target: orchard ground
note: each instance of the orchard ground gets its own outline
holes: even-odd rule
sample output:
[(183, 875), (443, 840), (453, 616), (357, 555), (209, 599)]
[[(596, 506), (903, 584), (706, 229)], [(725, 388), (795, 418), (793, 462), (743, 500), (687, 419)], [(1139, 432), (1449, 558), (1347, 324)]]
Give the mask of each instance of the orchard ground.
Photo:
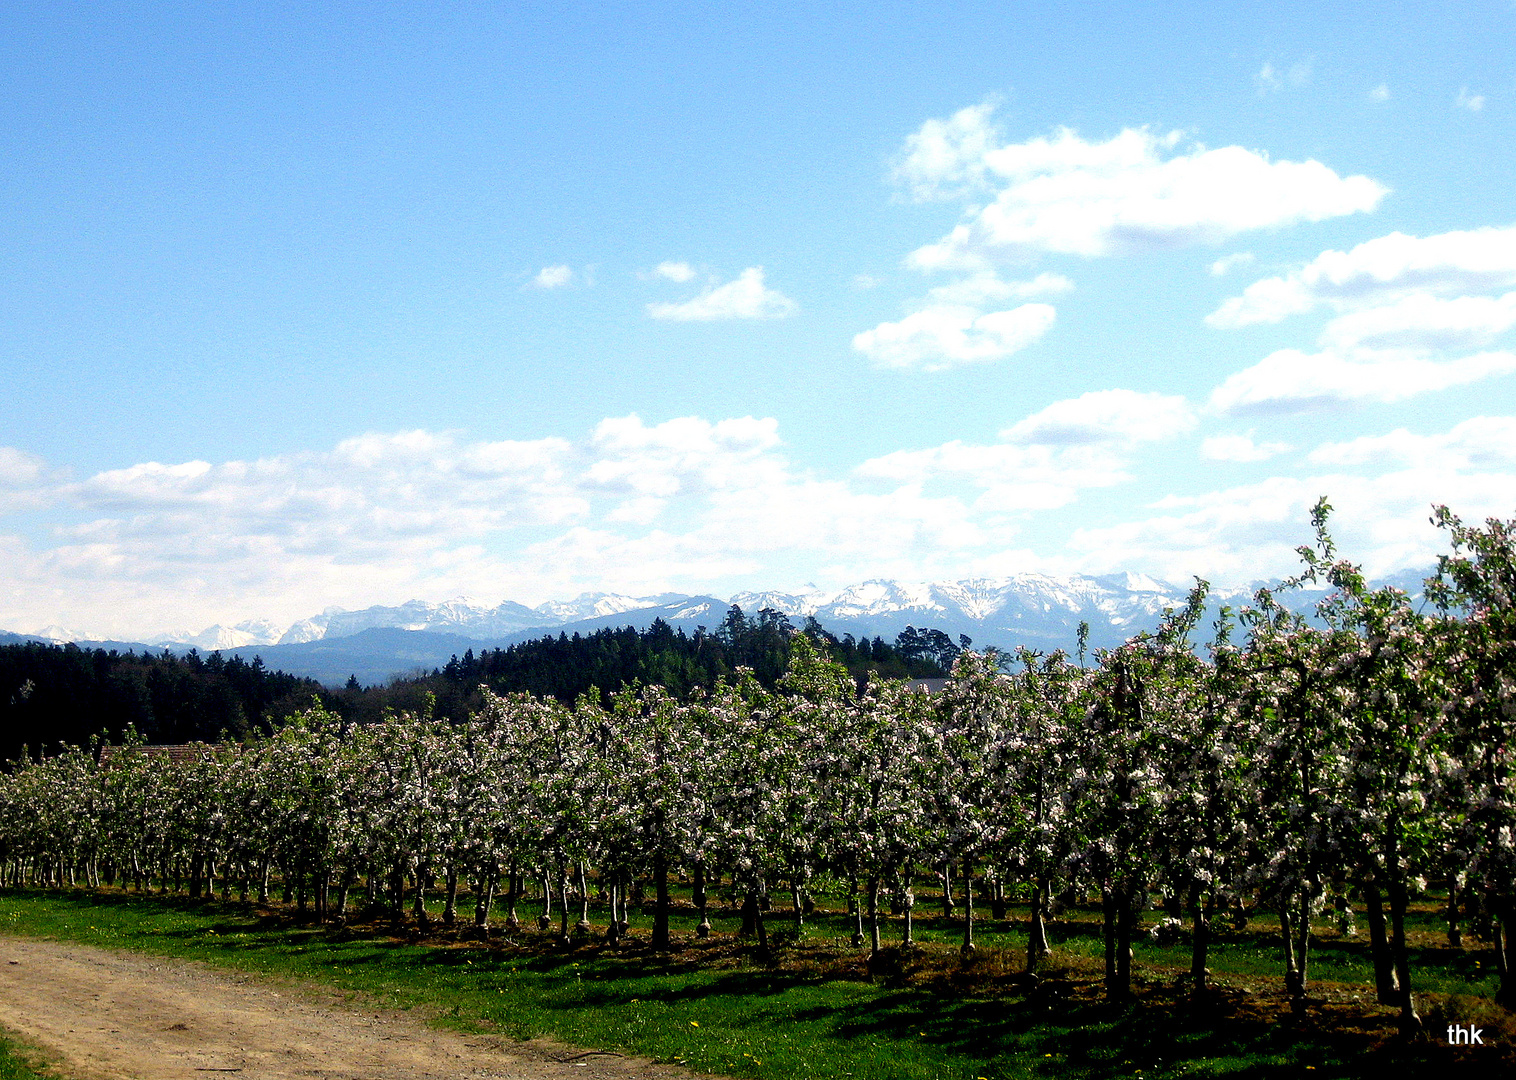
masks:
[[(1100, 911), (1076, 906), (1048, 924), (1053, 950), (1035, 987), (1024, 980), (1025, 911), (1012, 906), (1004, 920), (977, 918), (973, 957), (959, 958), (962, 919), (945, 917), (930, 895), (919, 897), (915, 919), (917, 948), (905, 954), (890, 944), (871, 976), (865, 951), (851, 946), (855, 920), (824, 894), (798, 937), (789, 910), (775, 909), (766, 916), (776, 954), (764, 961), (737, 932), (736, 908), (716, 911), (712, 936), (698, 939), (687, 898), (674, 913), (674, 952), (657, 955), (648, 946), (651, 916), (633, 911), (631, 933), (614, 949), (603, 942), (605, 912), (590, 909), (595, 930), (563, 947), (534, 927), (538, 906), (522, 904), (523, 929), (479, 937), (471, 930), (395, 925), (386, 919), (337, 928), (313, 925), (285, 908), (124, 893), (16, 890), (0, 891), (0, 931), (187, 958), (233, 969), (312, 981), (353, 1002), (417, 1010), (438, 1025), (519, 1039), (544, 1037), (579, 1046), (633, 1053), (707, 1073), (736, 1077), (985, 1080), (1026, 1077), (1500, 1076), (1516, 1073), (1516, 1021), (1494, 1002), (1494, 951), (1466, 932), (1463, 947), (1449, 948), (1435, 894), (1414, 906), (1408, 928), (1426, 1037), (1408, 1041), (1396, 1035), (1397, 1009), (1375, 1005), (1366, 934), (1346, 938), (1325, 922), (1315, 927), (1309, 1009), (1304, 1020), (1292, 1018), (1283, 985), (1277, 922), (1261, 914), (1239, 932), (1221, 933), (1210, 955), (1215, 991), (1201, 1008), (1187, 994), (1188, 947), (1138, 938), (1136, 997), (1122, 1006), (1103, 1001)], [(1448, 1047), (1444, 1034), (1449, 1023), (1482, 1028), (1484, 1046)], [(898, 940), (900, 919), (889, 919), (886, 933)]]

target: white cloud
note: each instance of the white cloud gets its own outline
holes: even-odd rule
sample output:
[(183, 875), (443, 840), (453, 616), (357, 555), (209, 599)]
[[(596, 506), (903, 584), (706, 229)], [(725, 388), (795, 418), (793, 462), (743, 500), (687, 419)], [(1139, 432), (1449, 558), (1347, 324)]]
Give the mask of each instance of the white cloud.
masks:
[(1402, 428), (1384, 435), (1323, 444), (1311, 453), (1309, 459), (1313, 464), (1340, 467), (1371, 466), (1381, 468), (1392, 465), (1435, 470), (1472, 472), (1516, 469), (1516, 416), (1478, 416), (1460, 423), (1446, 433), (1419, 435)]
[(1212, 276), (1224, 276), (1236, 267), (1249, 264), (1256, 260), (1252, 252), (1239, 252), (1219, 258), (1210, 264), (1209, 271)]
[(1465, 296), (1446, 300), (1426, 293), (1414, 293), (1401, 297), (1393, 303), (1347, 313), (1330, 320), (1320, 338), (1322, 345), (1341, 350), (1359, 347), (1440, 350), (1479, 348), (1491, 344), (1516, 325), (1516, 291), (1497, 297)]
[(566, 265), (559, 264), (543, 267), (534, 277), (532, 283), (535, 287), (543, 289), (552, 289), (566, 286), (572, 282), (574, 274), (571, 268)]
[(1462, 87), (1455, 101), (1456, 107), (1472, 112), (1478, 112), (1482, 110), (1486, 101), (1484, 95), (1470, 93), (1467, 87)]
[(712, 286), (693, 299), (678, 303), (653, 303), (648, 305), (649, 315), (656, 319), (672, 321), (709, 321), (731, 319), (761, 319), (786, 317), (798, 308), (794, 301), (765, 285), (763, 268), (755, 266), (746, 269), (735, 279), (719, 286)]
[(920, 201), (961, 196), (984, 183), (987, 155), (998, 147), (999, 131), (991, 121), (994, 104), (987, 102), (962, 109), (946, 120), (930, 119), (908, 138), (892, 172), (895, 182)]
[(1079, 397), (1054, 403), (1000, 433), (1005, 441), (1016, 444), (1064, 446), (1106, 443), (1131, 445), (1168, 439), (1193, 429), (1197, 421), (1192, 408), (1183, 397), (1120, 389), (1084, 393)]
[(1316, 500), (1325, 495), (1335, 509), (1330, 525), (1340, 551), (1375, 575), (1428, 566), (1446, 548), (1445, 536), (1428, 523), (1430, 505), (1444, 502), (1467, 519), (1510, 516), (1516, 493), (1516, 417), (1483, 417), (1462, 423), (1445, 435), (1414, 436), (1400, 430), (1385, 436), (1322, 446), (1310, 458), (1324, 470), (1311, 475), (1272, 477), (1257, 483), (1160, 500), (1153, 515), (1103, 527), (1079, 529), (1071, 539), (1069, 565), (1092, 573), (1134, 569), (1177, 581), (1193, 574), (1237, 584), (1289, 574), (1300, 567), (1294, 548), (1308, 537), (1305, 523)]
[(1289, 444), (1278, 442), (1257, 443), (1250, 433), (1245, 435), (1225, 435), (1209, 437), (1203, 440), (1200, 449), (1201, 456), (1207, 460), (1246, 463), (1260, 462), (1292, 450)]
[(1438, 295), (1463, 294), (1516, 285), (1516, 227), (1487, 227), (1420, 238), (1397, 232), (1362, 243), (1347, 252), (1328, 250), (1289, 275), (1266, 278), (1253, 283), (1239, 296), (1228, 299), (1205, 320), (1212, 326), (1227, 328), (1272, 322), (1328, 304), (1340, 308), (1383, 303), (1417, 291)]
[(696, 271), (689, 263), (680, 261), (665, 261), (658, 264), (651, 272), (652, 276), (680, 283), (688, 282), (695, 277)]
[(1516, 371), (1516, 354), (1502, 351), (1480, 353), (1450, 360), (1437, 360), (1405, 350), (1358, 350), (1344, 354), (1328, 351), (1310, 354), (1294, 349), (1277, 350), (1257, 364), (1229, 377), (1210, 395), (1209, 406), (1215, 412), (1233, 415), (1292, 411), (1360, 402), (1387, 403)]
[(1389, 101), (1391, 94), (1387, 83), (1380, 83), (1368, 92), (1368, 96), (1372, 101), (1379, 102)]
[(892, 481), (917, 487), (934, 482), (964, 481), (981, 490), (972, 507), (983, 514), (1017, 514), (1058, 508), (1074, 501), (1082, 490), (1111, 487), (1128, 481), (1134, 453), (1144, 444), (1168, 440), (1192, 429), (1196, 421), (1193, 411), (1183, 398), (1118, 389), (1094, 392), (1052, 404), (999, 433), (1001, 442), (978, 446), (957, 441), (921, 450), (902, 450), (866, 461), (855, 470), (860, 477)]
[(993, 192), (988, 204), (970, 207), (963, 222), (942, 240), (914, 251), (909, 261), (920, 269), (980, 269), (1001, 258), (1019, 259), (1041, 252), (1095, 256), (1191, 243), (1219, 243), (1240, 233), (1373, 210), (1388, 190), (1366, 176), (1343, 177), (1318, 161), (1271, 161), (1266, 155), (1234, 146), (1211, 150), (1198, 145), (1179, 151), (1179, 133), (1160, 136), (1147, 129), (1128, 129), (1103, 142), (1089, 142), (1066, 128), (1051, 136), (1003, 146), (989, 122), (990, 106), (977, 106), (946, 121), (930, 121), (909, 139), (895, 178), (918, 198)]
[(993, 302), (1061, 294), (1074, 290), (1074, 283), (1064, 275), (1045, 272), (1027, 281), (1005, 281), (991, 270), (982, 270), (948, 284), (930, 289), (927, 295), (928, 304), (965, 305), (983, 307)]
[(928, 371), (944, 370), (966, 364), (997, 360), (1012, 355), (1041, 339), (1053, 325), (1057, 314), (1052, 306), (1039, 303), (1025, 304), (1010, 310), (985, 313), (970, 305), (942, 303), (923, 308), (896, 322), (886, 322), (853, 337), (853, 348), (884, 368), (921, 368)]

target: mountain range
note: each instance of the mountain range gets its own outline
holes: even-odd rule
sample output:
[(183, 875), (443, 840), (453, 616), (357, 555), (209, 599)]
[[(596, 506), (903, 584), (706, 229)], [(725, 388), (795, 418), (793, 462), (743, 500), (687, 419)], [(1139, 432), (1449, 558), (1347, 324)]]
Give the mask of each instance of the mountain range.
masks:
[[(331, 609), (283, 628), (264, 619), (210, 627), (200, 632), (157, 635), (143, 643), (78, 641), (79, 645), (212, 651), (262, 659), (267, 666), (338, 685), (354, 674), (365, 684), (439, 666), (466, 650), (502, 647), (548, 634), (584, 634), (625, 625), (644, 629), (659, 619), (687, 633), (717, 628), (733, 604), (751, 616), (766, 608), (782, 612), (798, 625), (811, 616), (832, 633), (891, 640), (909, 625), (940, 629), (956, 640), (965, 635), (978, 647), (1074, 649), (1079, 622), (1089, 622), (1091, 647), (1107, 647), (1157, 625), (1165, 609), (1184, 604), (1188, 589), (1136, 573), (1095, 576), (1016, 575), (1004, 578), (920, 583), (875, 579), (831, 593), (812, 588), (799, 592), (743, 592), (727, 598), (669, 593), (644, 597), (588, 592), (568, 602), (550, 602), (531, 607), (508, 600), (492, 607), (463, 597), (437, 604), (414, 600), (398, 606), (376, 606), (354, 611)], [(1212, 593), (1212, 606), (1247, 604), (1256, 586)], [(1300, 610), (1308, 610), (1322, 593), (1318, 591), (1293, 591), (1280, 598)], [(1419, 593), (1424, 572), (1405, 572), (1383, 581)], [(79, 640), (52, 627), (40, 635), (0, 635), (0, 640)]]

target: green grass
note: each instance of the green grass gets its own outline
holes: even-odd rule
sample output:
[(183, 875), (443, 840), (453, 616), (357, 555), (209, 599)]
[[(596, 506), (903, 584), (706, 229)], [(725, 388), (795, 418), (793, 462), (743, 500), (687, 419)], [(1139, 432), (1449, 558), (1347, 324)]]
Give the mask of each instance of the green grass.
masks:
[[(645, 947), (647, 916), (634, 919), (634, 940), (618, 952), (593, 943), (556, 951), (526, 931), (519, 945), (415, 942), (368, 929), (324, 930), (227, 904), (117, 894), (55, 893), (0, 891), (0, 930), (190, 958), (228, 967), (317, 982), (355, 999), (422, 1011), (437, 1023), (523, 1038), (545, 1036), (584, 1047), (625, 1050), (733, 1077), (895, 1080), (1003, 1080), (1014, 1077), (1169, 1077), (1378, 1076), (1454, 1067), (1475, 1075), (1496, 1056), (1456, 1055), (1434, 1044), (1406, 1048), (1385, 1039), (1388, 1012), (1324, 1007), (1302, 1027), (1277, 1021), (1278, 1006), (1232, 995), (1213, 1013), (1196, 1020), (1161, 987), (1163, 972), (1130, 1006), (1108, 1006), (1085, 977), (1100, 945), (1096, 926), (1073, 920), (1056, 926), (1054, 961), (1076, 976), (1060, 982), (1066, 993), (1022, 994), (996, 975), (1020, 963), (1001, 946), (1024, 946), (1016, 924), (987, 925), (972, 969), (959, 972), (947, 943), (954, 935), (925, 919), (918, 925), (926, 944), (926, 976), (886, 986), (863, 981), (855, 953), (826, 945), (851, 933), (846, 916), (822, 917), (777, 964), (759, 964), (725, 932), (703, 942), (685, 936), (694, 919), (682, 914), (675, 920), (682, 947), (670, 957), (654, 956)], [(1264, 978), (1278, 971), (1277, 952), (1236, 945), (1216, 953)], [(1186, 949), (1138, 948), (1138, 964), (1188, 965)], [(1356, 974), (1356, 954), (1345, 947), (1340, 962)], [(1484, 984), (1450, 977), (1466, 995)], [(1336, 962), (1323, 946), (1317, 974)]]
[(42, 1054), (27, 1043), (9, 1035), (0, 1034), (0, 1080), (56, 1080), (56, 1073), (49, 1068)]

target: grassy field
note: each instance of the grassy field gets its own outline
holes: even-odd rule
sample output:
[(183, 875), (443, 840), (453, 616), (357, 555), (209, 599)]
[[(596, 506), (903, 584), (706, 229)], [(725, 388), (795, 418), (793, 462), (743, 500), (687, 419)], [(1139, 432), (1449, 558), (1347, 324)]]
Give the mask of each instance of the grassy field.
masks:
[[(1421, 1009), (1435, 1038), (1407, 1045), (1394, 1036), (1394, 1011), (1373, 1005), (1365, 943), (1323, 928), (1314, 953), (1312, 1007), (1305, 1022), (1290, 1021), (1282, 993), (1278, 945), (1262, 920), (1219, 944), (1211, 955), (1218, 993), (1201, 1013), (1185, 1002), (1176, 977), (1188, 967), (1188, 949), (1139, 942), (1135, 950), (1140, 975), (1135, 1002), (1117, 1007), (1101, 1001), (1098, 914), (1080, 910), (1051, 925), (1054, 948), (1045, 979), (1034, 991), (1019, 985), (1025, 934), (1017, 921), (980, 923), (978, 954), (965, 966), (956, 955), (961, 924), (918, 908), (916, 953), (891, 952), (892, 972), (870, 982), (862, 952), (848, 947), (853, 922), (843, 913), (821, 913), (767, 963), (735, 936), (736, 914), (723, 912), (710, 939), (695, 938), (692, 912), (675, 915), (676, 952), (660, 956), (647, 949), (648, 915), (636, 915), (630, 940), (613, 950), (594, 937), (560, 949), (533, 929), (480, 941), (371, 923), (338, 930), (305, 925), (283, 912), (173, 897), (0, 891), (0, 930), (197, 959), (222, 966), (316, 981), (358, 1000), (423, 1011), (437, 1023), (525, 1038), (542, 1035), (586, 1047), (625, 1050), (732, 1077), (898, 1080), (1003, 1080), (1014, 1077), (1194, 1077), (1512, 1075), (1514, 1026), (1488, 998), (1494, 987), (1488, 950), (1445, 948), (1429, 904), (1415, 932)], [(1451, 1022), (1480, 1024), (1496, 1045), (1453, 1050), (1443, 1045), (1441, 1030)], [(778, 911), (770, 916), (773, 931), (790, 925)]]

